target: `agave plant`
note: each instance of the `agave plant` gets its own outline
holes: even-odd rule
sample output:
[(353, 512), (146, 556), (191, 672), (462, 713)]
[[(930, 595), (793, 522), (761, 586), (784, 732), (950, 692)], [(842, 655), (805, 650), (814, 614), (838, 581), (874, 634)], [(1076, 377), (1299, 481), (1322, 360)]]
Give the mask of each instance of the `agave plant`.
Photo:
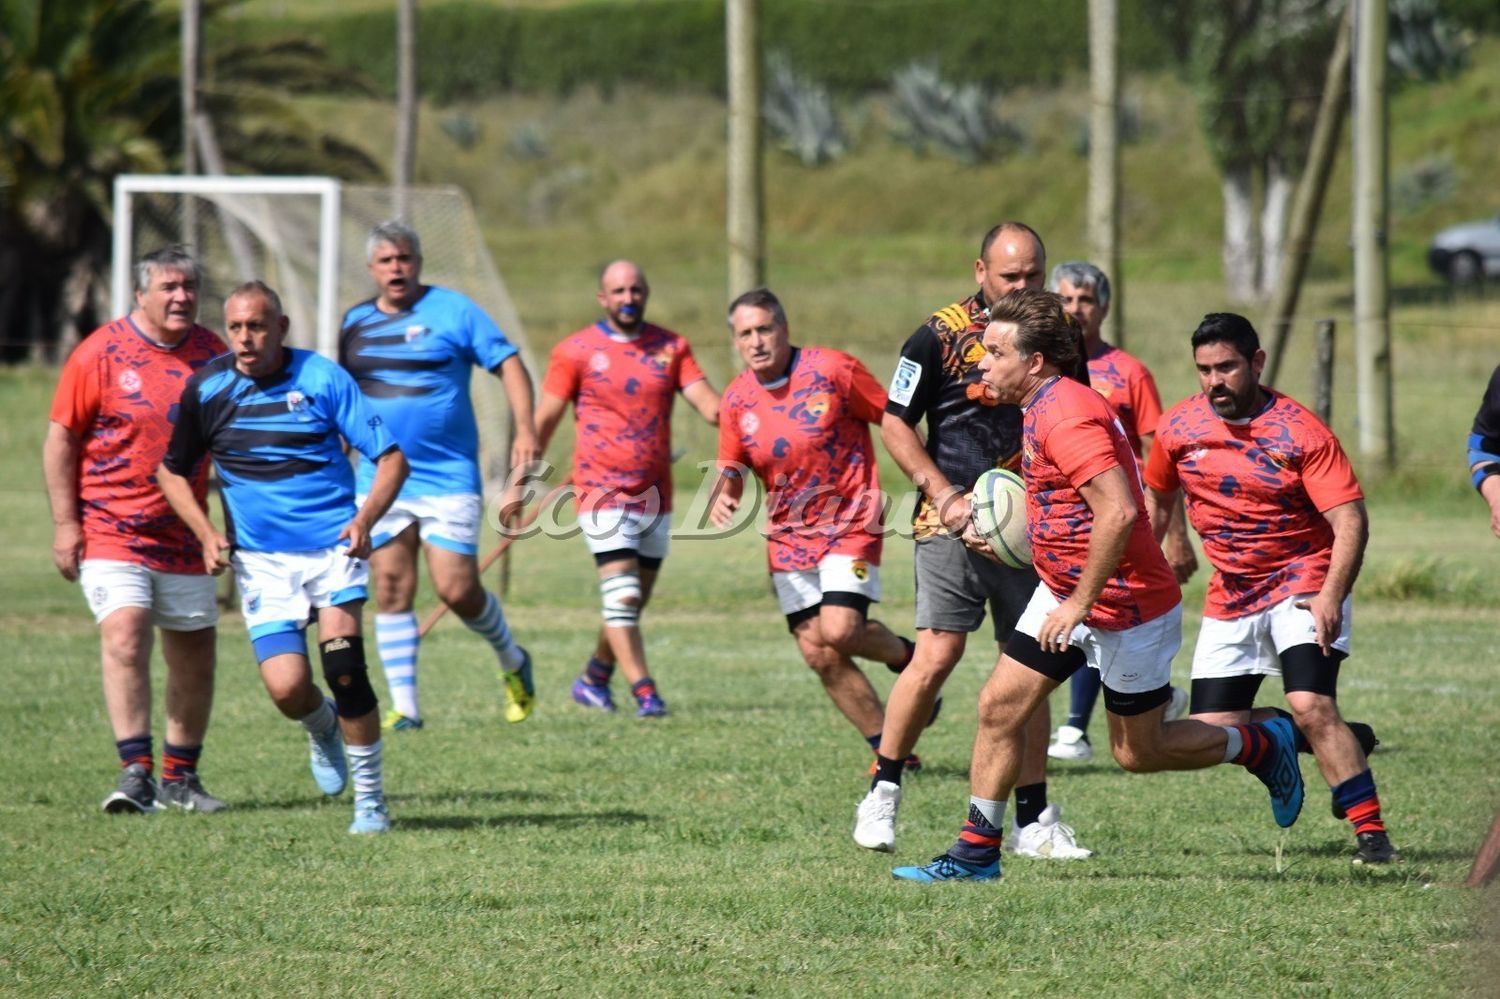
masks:
[(849, 150), (849, 141), (838, 115), (833, 99), (826, 87), (797, 73), (783, 54), (777, 53), (768, 58), (768, 85), (763, 104), (764, 118), (784, 149), (808, 166), (816, 166), (838, 159)]

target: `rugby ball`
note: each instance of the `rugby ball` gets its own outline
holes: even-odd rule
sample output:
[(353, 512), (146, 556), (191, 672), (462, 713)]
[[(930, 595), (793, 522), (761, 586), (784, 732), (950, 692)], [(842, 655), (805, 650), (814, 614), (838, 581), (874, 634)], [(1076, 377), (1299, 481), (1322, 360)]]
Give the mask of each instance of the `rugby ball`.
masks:
[(972, 519), (976, 532), (988, 542), (993, 553), (1006, 565), (1015, 568), (1027, 568), (1033, 563), (1027, 527), (1024, 480), (1014, 472), (1002, 469), (989, 469), (976, 481), (970, 497)]

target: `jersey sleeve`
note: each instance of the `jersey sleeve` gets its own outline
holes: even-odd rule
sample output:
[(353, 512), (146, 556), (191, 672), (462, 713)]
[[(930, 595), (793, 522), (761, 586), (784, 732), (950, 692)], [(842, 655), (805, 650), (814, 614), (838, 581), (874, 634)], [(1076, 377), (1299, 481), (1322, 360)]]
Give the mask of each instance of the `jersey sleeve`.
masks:
[(1176, 467), (1169, 454), (1169, 448), (1162, 435), (1158, 432), (1149, 451), (1142, 473), (1142, 478), (1145, 485), (1160, 493), (1171, 493), (1180, 488), (1180, 479), (1177, 473)]
[(693, 355), (690, 344), (684, 339), (677, 357), (677, 369), (676, 388), (680, 390), (706, 377)]
[(904, 344), (891, 382), (884, 411), (900, 417), (909, 425), (915, 425), (924, 417), (936, 398), (941, 383), (942, 351), (936, 335), (932, 330), (924, 326), (916, 331)]
[(201, 462), (207, 453), (209, 444), (203, 423), (201, 403), (196, 379), (190, 379), (185, 386), (177, 408), (177, 415), (162, 464), (172, 473), (190, 479), (198, 470)]
[(1148, 369), (1142, 364), (1139, 369), (1137, 378), (1132, 379), (1129, 394), (1135, 425), (1136, 437), (1143, 437), (1154, 435), (1163, 413), (1159, 392), (1152, 375)]
[(748, 465), (747, 456), (742, 444), (740, 433), (740, 408), (737, 404), (737, 399), (732, 392), (726, 392), (721, 401), (718, 429), (718, 444), (717, 459), (722, 470), (726, 463)]
[(1048, 433), (1043, 446), (1048, 457), (1076, 489), (1110, 468), (1119, 466), (1113, 441), (1106, 426), (1097, 417), (1085, 416), (1060, 421)]
[(382, 418), (370, 408), (354, 379), (340, 368), (332, 368), (327, 377), (327, 395), (330, 417), (340, 433), (351, 446), (373, 462), (397, 445), (383, 425)]
[(1331, 432), (1325, 432), (1311, 449), (1304, 453), (1301, 471), (1304, 490), (1320, 512), (1363, 498), (1363, 494), (1346, 454)]
[(848, 384), (846, 388), (850, 415), (867, 423), (879, 424), (887, 404), (887, 393), (866, 367), (857, 359), (851, 358), (848, 367)]
[(64, 366), (55, 391), (49, 416), (50, 420), (64, 426), (76, 436), (82, 436), (91, 426), (98, 413), (101, 399), (99, 359), (85, 340), (70, 356)]
[(467, 320), (466, 326), (469, 339), (468, 347), (475, 362), (488, 371), (494, 371), (505, 361), (519, 352), (488, 314), (472, 302), (468, 302), (465, 309)]
[(570, 401), (574, 400), (579, 386), (578, 368), (569, 348), (569, 340), (564, 340), (555, 346), (550, 354), (548, 368), (543, 381), (542, 390), (558, 398)]

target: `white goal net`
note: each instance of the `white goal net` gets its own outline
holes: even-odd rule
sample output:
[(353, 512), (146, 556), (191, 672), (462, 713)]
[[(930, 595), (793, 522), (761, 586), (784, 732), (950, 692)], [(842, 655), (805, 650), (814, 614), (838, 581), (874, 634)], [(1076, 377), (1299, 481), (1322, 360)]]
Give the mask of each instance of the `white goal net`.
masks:
[[(374, 224), (396, 217), (396, 192), (388, 187), (346, 185), (328, 178), (206, 177), (126, 175), (116, 179), (113, 302), (112, 315), (123, 315), (131, 306), (132, 264), (142, 255), (165, 245), (180, 244), (193, 253), (201, 266), (200, 323), (222, 333), (223, 295), (246, 280), (261, 279), (278, 292), (291, 323), (290, 343), (335, 357), (339, 322), (346, 309), (376, 293), (365, 264), (365, 241)], [(403, 219), (421, 235), (424, 258), (422, 281), (452, 288), (470, 297), (498, 323), (536, 373), (514, 304), (486, 248), (469, 197), (456, 187), (406, 189)], [(510, 416), (499, 379), (476, 369), (472, 392), (481, 433), (481, 468), (487, 495), (497, 495), (508, 471)]]

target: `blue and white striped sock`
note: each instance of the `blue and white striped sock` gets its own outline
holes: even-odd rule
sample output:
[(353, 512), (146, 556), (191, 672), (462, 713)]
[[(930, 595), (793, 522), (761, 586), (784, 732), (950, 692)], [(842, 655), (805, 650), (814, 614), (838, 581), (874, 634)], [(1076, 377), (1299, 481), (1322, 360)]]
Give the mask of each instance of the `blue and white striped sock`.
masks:
[(419, 642), (417, 615), (409, 611), (404, 613), (376, 614), (375, 629), (378, 652), (384, 671), (394, 708), (403, 715), (415, 719), (420, 719), (417, 682), (417, 663)]
[(348, 744), (346, 748), (355, 801), (383, 795), (382, 750), (382, 742), (378, 740), (371, 745), (363, 746)]
[(521, 668), (524, 662), (523, 652), (513, 639), (498, 600), (493, 593), (486, 592), (486, 602), (484, 610), (474, 619), (463, 619), (466, 626), (489, 642), (499, 658), (502, 669), (510, 672)]

